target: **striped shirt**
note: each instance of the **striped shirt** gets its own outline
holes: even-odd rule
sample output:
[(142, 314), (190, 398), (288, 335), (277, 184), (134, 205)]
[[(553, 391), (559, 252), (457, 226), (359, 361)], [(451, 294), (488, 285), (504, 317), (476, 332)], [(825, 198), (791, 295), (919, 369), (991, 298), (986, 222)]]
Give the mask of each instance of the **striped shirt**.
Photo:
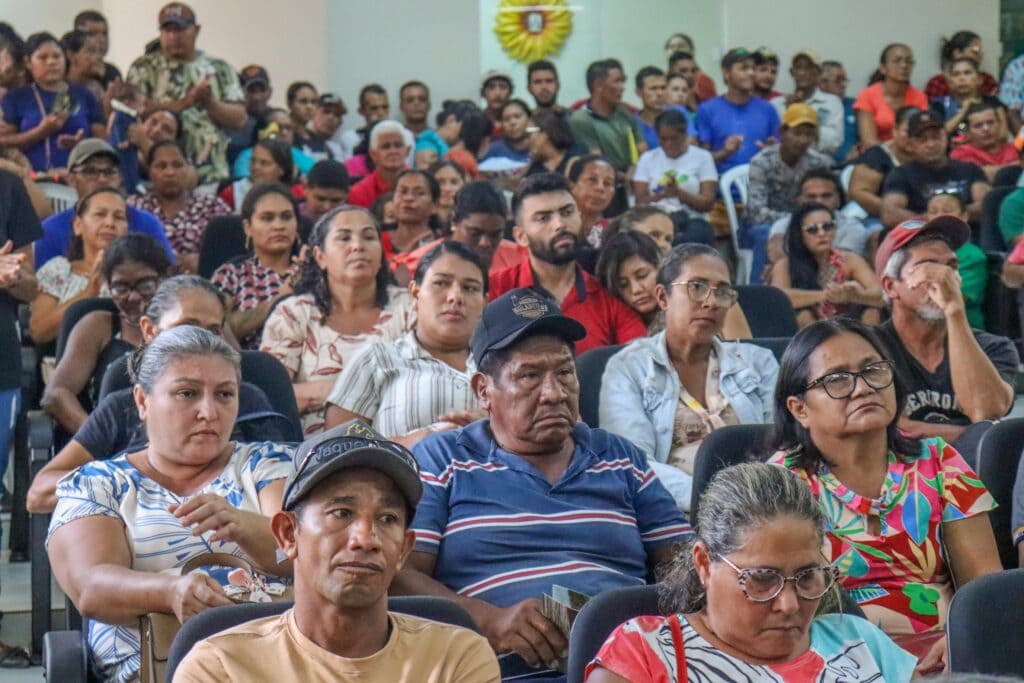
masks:
[[(412, 525), (416, 538), (415, 550), (436, 556), (434, 578), (460, 594), (504, 607), (549, 593), (556, 584), (591, 596), (612, 588), (644, 584), (648, 573), (648, 553), (683, 541), (692, 533), (673, 501), (648, 465), (646, 456), (624, 439), (578, 422), (571, 435), (576, 445), (569, 465), (557, 483), (549, 484), (540, 472), (522, 458), (498, 447), (489, 430), (489, 421), (481, 420), (463, 428), (430, 435), (412, 449), (420, 465), (424, 491)], [(505, 680), (544, 673), (528, 667), (517, 655), (509, 654), (500, 657)]]
[(343, 369), (326, 401), (365, 418), (384, 436), (400, 436), (428, 426), (447, 414), (475, 409), (477, 404), (470, 382), (472, 367), (463, 372), (434, 357), (420, 345), (413, 330), (393, 342), (380, 341), (369, 344), (359, 351)]

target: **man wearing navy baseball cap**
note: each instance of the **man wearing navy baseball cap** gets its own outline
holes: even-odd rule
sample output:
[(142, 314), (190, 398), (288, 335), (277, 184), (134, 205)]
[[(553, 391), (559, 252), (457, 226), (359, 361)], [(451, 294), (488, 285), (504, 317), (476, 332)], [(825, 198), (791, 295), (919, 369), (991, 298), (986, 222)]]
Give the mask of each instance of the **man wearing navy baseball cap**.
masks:
[(973, 468), (977, 464), (977, 443), (990, 421), (1003, 417), (1014, 404), (1013, 382), (1020, 362), (1015, 346), (1009, 339), (970, 328), (961, 287), (956, 251), (970, 239), (970, 227), (954, 215), (941, 215), (928, 219), (905, 220), (889, 232), (876, 251), (875, 266), (892, 313), (891, 319), (876, 329), (892, 352), (891, 357), (908, 393), (899, 427), (916, 437), (941, 437), (955, 446)]
[(293, 562), (295, 606), (282, 614), (249, 622), (206, 639), (193, 648), (177, 670), (174, 680), (187, 682), (329, 680), (364, 683), (497, 683), (500, 677), (497, 659), (484, 639), (467, 629), (388, 611), (388, 590), (392, 579), (408, 558), (414, 539), (409, 523), (424, 490), (415, 459), (407, 449), (384, 438), (362, 421), (352, 420), (307, 440), (296, 450), (294, 470), (285, 486), (282, 508), (270, 521), (281, 559)]
[(671, 497), (653, 473), (644, 454), (626, 440), (579, 422), (579, 384), (575, 372), (574, 345), (587, 334), (583, 325), (563, 314), (557, 302), (535, 289), (517, 287), (494, 300), (485, 309), (469, 344), (479, 370), (470, 381), (487, 418), (464, 427), (430, 435), (413, 447), (425, 487), (412, 526), (417, 541), (406, 567), (395, 580), (395, 592), (445, 596), (464, 606), (501, 658), (503, 677), (518, 680), (558, 680), (554, 668), (567, 649), (567, 635), (543, 614), (541, 599), (556, 584), (587, 595), (644, 582), (651, 569), (671, 559), (673, 546), (690, 532)]

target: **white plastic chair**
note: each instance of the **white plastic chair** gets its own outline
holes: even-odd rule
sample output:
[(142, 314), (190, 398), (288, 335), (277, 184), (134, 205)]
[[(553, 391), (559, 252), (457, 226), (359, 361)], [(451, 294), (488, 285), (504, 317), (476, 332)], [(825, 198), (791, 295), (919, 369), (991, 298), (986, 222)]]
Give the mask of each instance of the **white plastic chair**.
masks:
[(73, 207), (77, 201), (78, 197), (77, 191), (69, 186), (50, 182), (45, 182), (38, 185), (40, 189), (47, 198), (54, 213), (59, 213)]
[(749, 172), (749, 164), (743, 164), (730, 169), (720, 176), (719, 183), (721, 192), (730, 224), (733, 247), (737, 257), (736, 285), (749, 285), (752, 267), (753, 253), (752, 249), (741, 249), (739, 242), (740, 223), (733, 196), (733, 190), (735, 189), (742, 203), (746, 204), (748, 194)]
[(844, 194), (848, 194), (851, 180), (854, 168), (854, 164), (849, 164), (844, 167), (840, 174), (840, 182)]

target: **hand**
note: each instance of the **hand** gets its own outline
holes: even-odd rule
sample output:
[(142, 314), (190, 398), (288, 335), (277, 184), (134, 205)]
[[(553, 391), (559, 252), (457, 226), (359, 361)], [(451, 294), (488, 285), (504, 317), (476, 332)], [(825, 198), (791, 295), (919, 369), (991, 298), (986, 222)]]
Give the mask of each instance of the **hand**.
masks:
[(102, 248), (97, 254), (89, 276), (88, 289), (94, 296), (98, 296), (101, 290), (105, 280), (103, 269), (104, 250)]
[(943, 264), (926, 262), (914, 266), (905, 277), (906, 284), (915, 289), (924, 288), (932, 302), (941, 310), (946, 317), (965, 310), (965, 306), (961, 289), (961, 278), (957, 270)]
[(922, 675), (948, 670), (948, 663), (946, 657), (946, 647), (947, 643), (945, 635), (940, 640), (936, 641), (928, 652), (919, 661), (915, 670), (915, 674)]
[(183, 526), (191, 527), (192, 536), (200, 536), (205, 533), (212, 532), (207, 541), (226, 541), (239, 542), (243, 532), (241, 511), (219, 495), (207, 493), (195, 496), (180, 505), (169, 505), (168, 510), (181, 521)]
[(25, 253), (13, 253), (13, 244), (9, 239), (0, 249), (0, 288), (7, 288), (16, 282), (20, 276), (21, 269), (24, 265), (26, 257)]
[(172, 607), (175, 615), (182, 623), (206, 609), (219, 606), (235, 604), (225, 594), (223, 588), (214, 580), (201, 572), (193, 572), (180, 577), (175, 582), (172, 595)]
[(69, 112), (63, 111), (62, 112), (52, 113), (45, 116), (38, 126), (41, 131), (45, 133), (47, 137), (60, 131), (66, 123), (69, 116)]
[(144, 148), (150, 141), (143, 125), (139, 123), (133, 123), (128, 127), (127, 136), (127, 141), (138, 148)]
[(744, 139), (742, 135), (730, 135), (725, 141), (722, 149), (730, 154), (735, 153), (741, 146)]
[(61, 149), (70, 150), (79, 142), (84, 138), (85, 130), (80, 128), (79, 131), (73, 135), (65, 134), (58, 135), (57, 140), (57, 144)]
[(779, 144), (779, 140), (772, 136), (771, 136), (762, 141), (758, 139), (755, 143), (758, 149), (762, 149)]
[(844, 286), (842, 285), (846, 283), (828, 283), (824, 289), (825, 298), (826, 300), (836, 304), (843, 304), (849, 302), (848, 292)]
[(480, 624), (484, 634), (497, 654), (515, 651), (532, 667), (544, 665), (555, 668), (560, 657), (565, 656), (568, 644), (564, 636), (556, 626), (543, 615), (540, 600), (528, 599), (507, 608), (492, 608), (492, 613)]
[(1024, 286), (1024, 265), (1020, 265), (1004, 262), (1001, 276), (1001, 280), (1004, 285), (1010, 288), (1016, 289)]
[(189, 91), (192, 101), (200, 107), (207, 107), (212, 99), (212, 90), (209, 79), (209, 76), (205, 76), (201, 82), (196, 85)]
[(764, 267), (762, 271), (761, 277), (761, 281), (765, 283), (769, 283), (771, 281), (771, 277), (774, 265), (772, 262), (768, 262)]

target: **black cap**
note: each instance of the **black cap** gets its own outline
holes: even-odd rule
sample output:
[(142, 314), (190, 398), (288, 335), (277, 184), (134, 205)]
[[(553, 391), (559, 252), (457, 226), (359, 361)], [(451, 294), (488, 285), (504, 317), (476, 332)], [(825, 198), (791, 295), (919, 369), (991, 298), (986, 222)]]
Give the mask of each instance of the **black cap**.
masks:
[(340, 115), (344, 115), (348, 113), (347, 108), (340, 97), (333, 93), (322, 93), (318, 99), (318, 105), (323, 108), (335, 109)]
[(180, 2), (171, 2), (163, 7), (160, 11), (158, 17), (158, 26), (162, 28), (169, 25), (173, 25), (179, 28), (187, 28), (196, 24), (196, 16), (192, 8), (185, 4)]
[(736, 64), (746, 60), (755, 60), (754, 54), (745, 48), (733, 48), (726, 53), (721, 60), (721, 68), (724, 72)]
[(908, 133), (909, 137), (917, 137), (924, 132), (932, 128), (943, 129), (944, 127), (935, 114), (928, 110), (922, 110), (911, 115), (907, 121)]
[(269, 88), (269, 77), (268, 73), (264, 67), (257, 65), (248, 65), (241, 70), (239, 74), (239, 79), (243, 89), (252, 84), (261, 84)]
[(294, 458), (295, 469), (286, 483), (282, 506), (282, 510), (291, 510), (322, 481), (331, 475), (344, 469), (361, 468), (376, 469), (391, 478), (405, 497), (409, 508), (415, 508), (422, 495), (422, 486), (415, 457), (404, 447), (386, 439), (361, 420), (351, 420), (304, 441), (299, 447)]
[(471, 352), (478, 366), (488, 351), (506, 348), (527, 334), (549, 334), (570, 342), (576, 342), (586, 338), (587, 330), (581, 323), (563, 314), (556, 301), (532, 288), (518, 288), (505, 293), (486, 306), (470, 340)]

